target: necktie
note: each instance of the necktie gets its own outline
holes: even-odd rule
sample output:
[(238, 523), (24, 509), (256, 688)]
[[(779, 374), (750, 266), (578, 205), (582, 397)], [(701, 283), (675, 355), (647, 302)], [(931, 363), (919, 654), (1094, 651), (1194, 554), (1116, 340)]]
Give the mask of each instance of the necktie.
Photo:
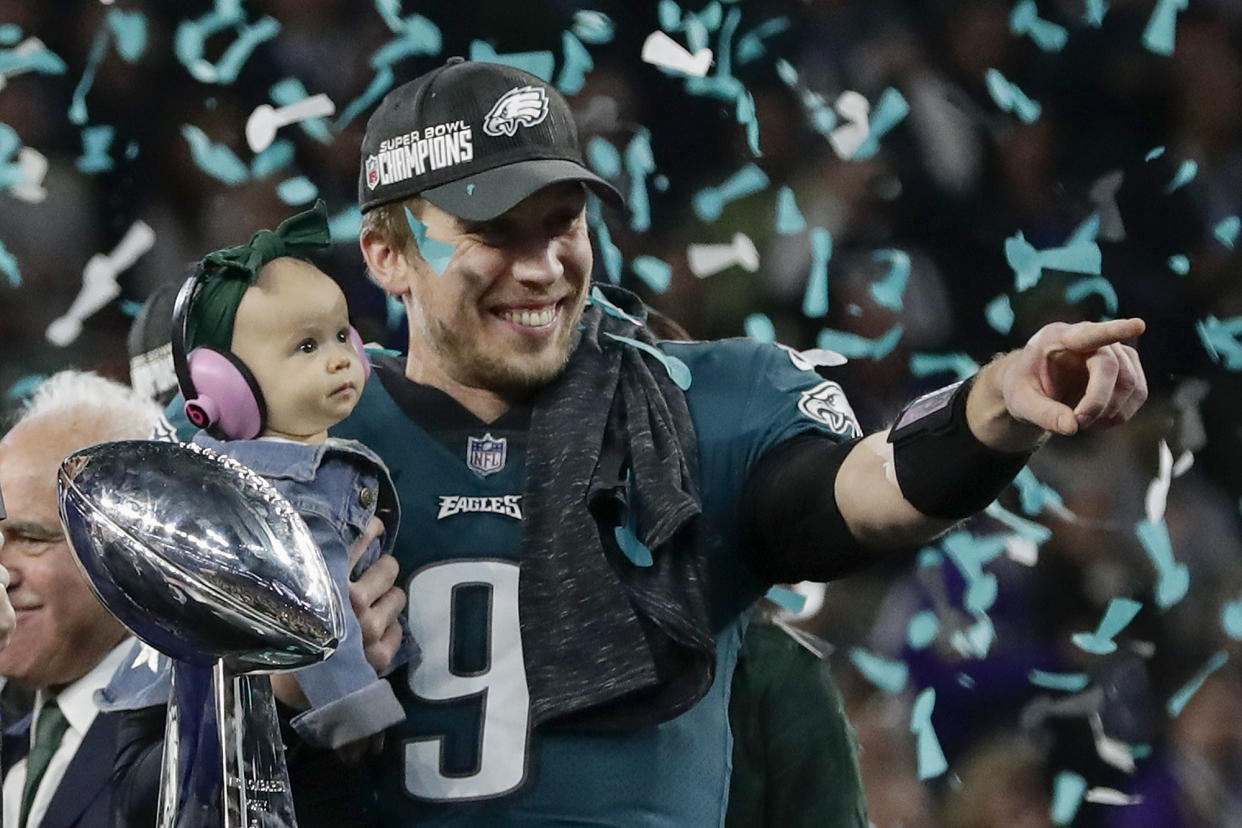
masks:
[(49, 700), (43, 707), (39, 714), (34, 743), (27, 757), (27, 769), (19, 822), (20, 828), (25, 828), (31, 805), (43, 776), (53, 755), (58, 747), (68, 725), (68, 721), (54, 700)]

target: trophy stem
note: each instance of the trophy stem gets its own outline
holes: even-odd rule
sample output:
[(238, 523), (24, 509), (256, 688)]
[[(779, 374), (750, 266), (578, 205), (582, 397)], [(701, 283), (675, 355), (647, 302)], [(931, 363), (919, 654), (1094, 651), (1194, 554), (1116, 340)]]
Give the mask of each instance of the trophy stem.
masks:
[(157, 824), (158, 828), (297, 828), (274, 696), (268, 676), (235, 675), (219, 660), (210, 668), (173, 660), (173, 693), (169, 702)]
[(223, 828), (293, 828), (297, 826), (274, 695), (269, 677), (265, 675), (234, 675), (218, 660), (213, 671), (220, 728), (225, 785)]

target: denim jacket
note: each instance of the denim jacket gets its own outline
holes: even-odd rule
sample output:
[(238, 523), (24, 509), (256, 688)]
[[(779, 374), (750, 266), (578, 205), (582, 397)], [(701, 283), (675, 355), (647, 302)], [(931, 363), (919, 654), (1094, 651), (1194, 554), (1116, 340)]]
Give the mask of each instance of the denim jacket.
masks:
[[(401, 512), (391, 477), (379, 457), (359, 442), (332, 438), (321, 444), (305, 444), (282, 440), (219, 441), (200, 431), (194, 442), (238, 460), (268, 480), (303, 517), (327, 564), (344, 609), (345, 633), (335, 653), (322, 663), (298, 670), (294, 675), (312, 707), (291, 720), (300, 735), (317, 746), (334, 748), (377, 733), (404, 719), (404, 712), (390, 685), (366, 662), (358, 619), (350, 608), (348, 550), (375, 514), (385, 523), (385, 533), (370, 545), (354, 570), (363, 571), (394, 545)], [(167, 659), (151, 653), (145, 657), (151, 671), (122, 668), (97, 700), (102, 709), (129, 709), (166, 703), (170, 695), (170, 666)], [(403, 645), (387, 672), (410, 660), (416, 650), (406, 630)], [(141, 665), (145, 658), (137, 650), (125, 664)]]

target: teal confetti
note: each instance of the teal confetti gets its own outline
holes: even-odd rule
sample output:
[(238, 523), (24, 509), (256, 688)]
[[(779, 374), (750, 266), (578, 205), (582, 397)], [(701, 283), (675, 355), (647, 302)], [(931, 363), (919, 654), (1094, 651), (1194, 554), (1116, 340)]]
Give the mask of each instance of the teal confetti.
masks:
[(682, 11), (678, 4), (672, 0), (660, 0), (657, 7), (657, 13), (660, 28), (667, 32), (672, 32), (676, 31), (680, 28)]
[(1240, 230), (1242, 230), (1242, 220), (1237, 216), (1229, 216), (1218, 223), (1214, 228), (1213, 232), (1216, 239), (1223, 245), (1230, 249), (1234, 248)]
[(768, 186), (769, 180), (766, 174), (754, 164), (748, 164), (731, 176), (719, 186), (702, 190), (693, 197), (693, 207), (696, 214), (702, 221), (711, 222), (720, 217), (726, 204), (760, 191)]
[(44, 374), (32, 374), (20, 378), (9, 390), (6, 395), (7, 399), (14, 402), (26, 399), (33, 395), (39, 386), (49, 378)]
[(455, 245), (431, 238), (427, 234), (428, 226), (416, 218), (408, 206), (404, 208), (408, 224), (412, 232), (420, 254), (427, 263), (437, 274), (442, 276), (448, 267), (455, 252)]
[(388, 331), (398, 331), (405, 318), (405, 308), (401, 299), (391, 294), (385, 294), (386, 304), (386, 326)]
[(1033, 685), (1048, 689), (1076, 692), (1084, 689), (1089, 684), (1089, 677), (1084, 673), (1054, 673), (1036, 669), (1031, 671), (1028, 677), (1029, 682)]
[(261, 180), (276, 171), (292, 163), (295, 157), (295, 148), (292, 142), (287, 139), (281, 138), (276, 140), (266, 149), (254, 156), (251, 162), (251, 175), (256, 180)]
[(747, 91), (743, 90), (737, 95), (736, 112), (736, 122), (746, 128), (747, 142), (753, 156), (758, 157), (762, 155), (759, 140), (759, 125), (753, 96)]
[(620, 284), (622, 270), (624, 263), (624, 256), (619, 248), (613, 243), (609, 229), (601, 214), (597, 203), (593, 202), (588, 206), (588, 220), (595, 234), (596, 241), (600, 250), (605, 270), (610, 282), (615, 285)]
[(615, 28), (611, 19), (605, 13), (589, 10), (579, 10), (574, 13), (572, 26), (572, 30), (583, 42), (599, 45), (613, 41)]
[(939, 621), (934, 611), (930, 610), (923, 610), (916, 614), (910, 621), (907, 632), (907, 640), (911, 648), (917, 651), (924, 649), (934, 641), (939, 631)]
[(621, 172), (621, 156), (613, 144), (600, 136), (593, 136), (587, 143), (586, 156), (591, 168), (601, 176), (605, 178), (613, 178)]
[(1087, 783), (1084, 777), (1077, 773), (1070, 771), (1062, 771), (1055, 777), (1051, 817), (1056, 825), (1068, 825), (1073, 821), (1084, 798), (1087, 788)]
[(1188, 159), (1183, 161), (1174, 177), (1165, 189), (1166, 194), (1170, 194), (1174, 192), (1194, 180), (1198, 172), (1198, 164), (1193, 160)]
[(935, 689), (929, 687), (922, 691), (917, 698), (912, 712), (910, 729), (917, 739), (918, 776), (921, 781), (942, 775), (948, 768), (948, 764), (935, 733), (931, 718), (935, 700)]
[(337, 244), (349, 242), (356, 243), (362, 226), (362, 212), (357, 206), (350, 206), (329, 219), (329, 231), (333, 243)]
[(821, 330), (817, 338), (817, 348), (836, 351), (849, 358), (868, 358), (876, 360), (882, 359), (894, 349), (904, 334), (903, 326), (898, 324), (876, 339), (868, 339), (855, 334), (826, 328)]
[(847, 312), (854, 317), (861, 317), (863, 313), (862, 307), (856, 303), (850, 303), (847, 307)]
[(66, 74), (67, 68), (63, 60), (53, 52), (45, 47), (31, 52), (21, 53), (15, 50), (7, 50), (0, 53), (0, 74), (10, 74), (22, 71), (31, 71), (43, 74), (56, 75)]
[(139, 146), (137, 140), (131, 140), (127, 145), (124, 154), (125, 158), (131, 161), (137, 158), (139, 154)]
[(938, 354), (916, 352), (910, 358), (910, 370), (913, 375), (920, 378), (936, 374), (948, 372), (954, 374), (957, 379), (963, 379), (976, 373), (979, 368), (978, 363), (966, 354), (961, 352)]
[(1085, 21), (1089, 25), (1095, 28), (1101, 28), (1109, 7), (1107, 0), (1087, 0), (1086, 5)]
[[(297, 103), (309, 97), (307, 90), (300, 80), (296, 78), (287, 78), (273, 85), (269, 91), (270, 98), (277, 107), (282, 107)], [(313, 139), (324, 144), (331, 143), (333, 136), (325, 118), (318, 116), (300, 120), (297, 125), (302, 131)]]
[(765, 22), (739, 38), (736, 50), (737, 59), (739, 64), (749, 63), (763, 56), (766, 51), (763, 40), (790, 29), (791, 23), (789, 17), (778, 17)]
[(1027, 35), (1043, 50), (1049, 52), (1060, 52), (1068, 42), (1068, 33), (1065, 28), (1055, 23), (1039, 18), (1035, 0), (1021, 0), (1012, 10), (1009, 22), (1011, 32), (1018, 36)]
[(967, 628), (956, 630), (950, 635), (950, 645), (964, 657), (981, 659), (986, 657), (996, 636), (995, 629), (987, 615), (977, 615), (973, 624)]
[(183, 125), (180, 133), (189, 145), (194, 161), (203, 171), (228, 185), (238, 185), (248, 178), (248, 169), (227, 146), (212, 143), (205, 133), (194, 125)]
[(1133, 620), (1143, 606), (1138, 602), (1131, 599), (1115, 598), (1110, 603), (1096, 632), (1092, 633), (1081, 632), (1073, 634), (1072, 640), (1075, 645), (1087, 652), (1098, 655), (1113, 653), (1118, 648), (1113, 638)]
[(1222, 626), (1228, 636), (1232, 639), (1242, 641), (1242, 596), (1227, 604), (1222, 608), (1221, 620)]
[(1177, 18), (1178, 13), (1188, 8), (1189, 0), (1158, 0), (1142, 36), (1143, 45), (1153, 53), (1168, 56), (1173, 54), (1175, 46)]
[(308, 178), (304, 176), (298, 176), (281, 182), (276, 189), (277, 196), (285, 203), (294, 206), (305, 204), (313, 200), (318, 194), (318, 187)]
[(138, 316), (142, 309), (143, 303), (128, 299), (123, 299), (117, 304), (122, 313), (128, 317), (133, 318)]
[(585, 84), (586, 75), (594, 69), (593, 59), (581, 41), (571, 31), (564, 31), (562, 35), (563, 62), (560, 75), (555, 85), (563, 94), (570, 95), (578, 94)]
[(1020, 293), (1038, 284), (1043, 268), (1097, 276), (1102, 274), (1102, 254), (1096, 239), (1100, 225), (1099, 213), (1092, 213), (1071, 235), (1063, 246), (1038, 250), (1027, 241), (1021, 231), (1006, 240), (1004, 247), (1007, 262), (1015, 273), (1015, 287)]
[(765, 595), (766, 599), (776, 604), (786, 611), (796, 615), (804, 609), (806, 602), (806, 597), (785, 587), (772, 586)]
[(1033, 516), (1040, 514), (1047, 510), (1056, 511), (1064, 511), (1064, 500), (1054, 489), (1038, 480), (1028, 465), (1022, 469), (1015, 478), (1014, 484), (1019, 491), (1020, 503), (1023, 512), (1028, 515)]
[(22, 283), (22, 279), (19, 265), (15, 256), (0, 241), (0, 272), (3, 272), (8, 278), (10, 286), (14, 288), (19, 287)]
[(649, 198), (646, 186), (647, 175), (655, 171), (656, 167), (650, 141), (652, 136), (647, 128), (641, 127), (628, 143), (624, 153), (625, 167), (630, 179), (630, 190), (627, 202), (631, 216), (630, 228), (640, 232), (649, 229), (651, 223)]
[(129, 12), (115, 8), (108, 12), (107, 23), (116, 38), (116, 48), (121, 57), (128, 63), (135, 63), (145, 51), (147, 43), (147, 28), (145, 15), (139, 11)]
[(69, 121), (78, 127), (84, 125), (89, 118), (85, 101), (86, 96), (93, 84), (98, 67), (106, 55), (109, 37), (108, 28), (101, 28), (96, 34), (87, 58), (87, 62), (82, 77), (73, 92), (68, 113)]
[(0, 24), (0, 45), (7, 46), (15, 45), (21, 40), (22, 34), (22, 30), (19, 25), (11, 24)]
[(897, 89), (890, 87), (885, 90), (871, 112), (868, 136), (853, 154), (850, 160), (866, 160), (871, 158), (878, 152), (880, 140), (902, 121), (910, 112), (909, 104)]
[(1160, 157), (1165, 153), (1166, 149), (1164, 146), (1159, 146), (1154, 148), (1147, 153), (1145, 157), (1145, 162), (1150, 162)]
[(850, 649), (849, 658), (852, 664), (873, 684), (881, 689), (891, 693), (899, 692), (904, 688), (908, 679), (908, 667), (904, 662), (888, 659), (871, 653), (864, 649), (856, 647)]
[(1040, 116), (1043, 107), (1037, 102), (1033, 101), (1015, 84), (1007, 80), (1003, 74), (994, 68), (989, 68), (985, 76), (987, 88), (992, 99), (1001, 110), (1014, 114), (1023, 122), (1029, 124), (1034, 123)]
[(1235, 371), (1242, 370), (1242, 316), (1235, 317), (1222, 321), (1211, 315), (1196, 323), (1196, 329), (1213, 360), (1224, 365), (1227, 370)]
[(803, 314), (809, 318), (820, 318), (828, 314), (829, 304), (828, 266), (833, 253), (833, 238), (827, 229), (816, 227), (811, 230), (812, 258), (811, 271), (805, 291), (802, 307)]
[(490, 43), (478, 39), (471, 41), (469, 59), (473, 61), (482, 61), (501, 64), (526, 71), (547, 82), (551, 82), (555, 66), (555, 58), (552, 52), (548, 50), (503, 54), (497, 53)]
[(631, 266), (634, 271), (650, 288), (658, 293), (664, 293), (668, 288), (671, 282), (672, 266), (657, 258), (650, 256), (639, 256), (632, 261)]
[(969, 689), (973, 689), (976, 685), (975, 680), (970, 676), (964, 673), (958, 673), (955, 678), (958, 684), (963, 687)]
[(1144, 520), (1136, 524), (1136, 533), (1157, 572), (1156, 603), (1163, 610), (1174, 605), (1185, 597), (1189, 586), (1189, 571), (1186, 564), (1177, 562), (1174, 557), (1167, 526), (1164, 520), (1154, 523)]
[(659, 361), (675, 384), (684, 391), (689, 389), (692, 383), (692, 378), (690, 370), (684, 362), (676, 357), (665, 353), (657, 348), (646, 343), (623, 336), (606, 333), (606, 335), (615, 340), (635, 347), (651, 355)]
[(643, 320), (631, 315), (610, 301), (598, 287), (593, 288), (589, 297), (589, 302), (600, 307), (604, 312), (613, 317), (640, 326), (644, 324)]
[(1188, 274), (1191, 268), (1191, 264), (1189, 258), (1181, 253), (1170, 257), (1167, 263), (1169, 269), (1178, 274), (1183, 276)]
[(984, 310), (986, 320), (993, 329), (1003, 334), (1008, 334), (1012, 328), (1015, 318), (1015, 314), (1012, 308), (1011, 301), (1008, 295), (1002, 294), (987, 303)]
[(392, 87), (395, 81), (395, 75), (392, 69), (386, 65), (379, 68), (366, 89), (345, 108), (333, 124), (333, 130), (339, 133), (360, 114), (372, 105)]
[(911, 260), (908, 254), (903, 251), (894, 249), (877, 250), (872, 257), (878, 261), (886, 261), (889, 265), (889, 272), (884, 280), (870, 284), (871, 297), (881, 306), (900, 311), (903, 306), (902, 298), (907, 285), (911, 267)]
[(82, 129), (83, 155), (75, 161), (76, 169), (85, 174), (91, 174), (108, 171), (114, 168), (114, 163), (109, 154), (109, 150), (114, 137), (115, 131), (112, 126), (100, 125)]
[(1210, 675), (1220, 669), (1228, 660), (1227, 652), (1219, 651), (1210, 658), (1199, 672), (1170, 698), (1167, 704), (1167, 711), (1170, 716), (1175, 717), (1179, 715), (1193, 696), (1202, 686)]
[[(244, 64), (260, 44), (277, 36), (281, 26), (274, 18), (266, 17), (249, 26), (244, 24), (244, 13), (239, 2), (226, 0), (216, 0), (214, 11), (200, 18), (183, 21), (178, 27), (174, 41), (174, 51), (179, 60), (196, 80), (205, 83), (228, 85), (236, 80)], [(224, 51), (219, 60), (213, 63), (204, 58), (205, 42), (214, 35), (231, 28), (237, 29), (237, 37)]]
[(1105, 303), (1106, 313), (1110, 316), (1116, 314), (1119, 306), (1119, 300), (1115, 289), (1111, 283), (1101, 276), (1082, 279), (1068, 286), (1065, 293), (1066, 302), (1076, 303), (1091, 295), (1101, 296)]
[(787, 186), (782, 186), (778, 192), (777, 201), (776, 231), (782, 235), (793, 235), (804, 231), (807, 226), (805, 219), (798, 207), (793, 190)]
[(653, 176), (652, 181), (653, 186), (660, 192), (665, 192), (669, 189), (670, 181), (667, 175), (661, 173)]
[(654, 561), (651, 551), (638, 539), (629, 526), (617, 526), (614, 530), (614, 536), (621, 550), (634, 566), (641, 567), (649, 567), (653, 565)]
[(768, 343), (775, 342), (776, 336), (775, 326), (767, 316), (761, 313), (754, 313), (747, 316), (744, 322), (744, 329), (746, 336), (757, 341)]

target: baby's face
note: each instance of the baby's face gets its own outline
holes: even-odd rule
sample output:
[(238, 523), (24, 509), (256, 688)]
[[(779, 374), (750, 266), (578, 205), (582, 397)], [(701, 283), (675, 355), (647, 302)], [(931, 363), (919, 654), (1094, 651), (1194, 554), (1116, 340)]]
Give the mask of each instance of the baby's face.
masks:
[(263, 435), (289, 438), (303, 442), (323, 442), (329, 427), (347, 417), (357, 403), (365, 381), (364, 368), (349, 336), (350, 327), (345, 296), (333, 280), (309, 262), (283, 256), (265, 265), (254, 285), (246, 291), (236, 313), (231, 351), (249, 367), (263, 394), (268, 411)]

